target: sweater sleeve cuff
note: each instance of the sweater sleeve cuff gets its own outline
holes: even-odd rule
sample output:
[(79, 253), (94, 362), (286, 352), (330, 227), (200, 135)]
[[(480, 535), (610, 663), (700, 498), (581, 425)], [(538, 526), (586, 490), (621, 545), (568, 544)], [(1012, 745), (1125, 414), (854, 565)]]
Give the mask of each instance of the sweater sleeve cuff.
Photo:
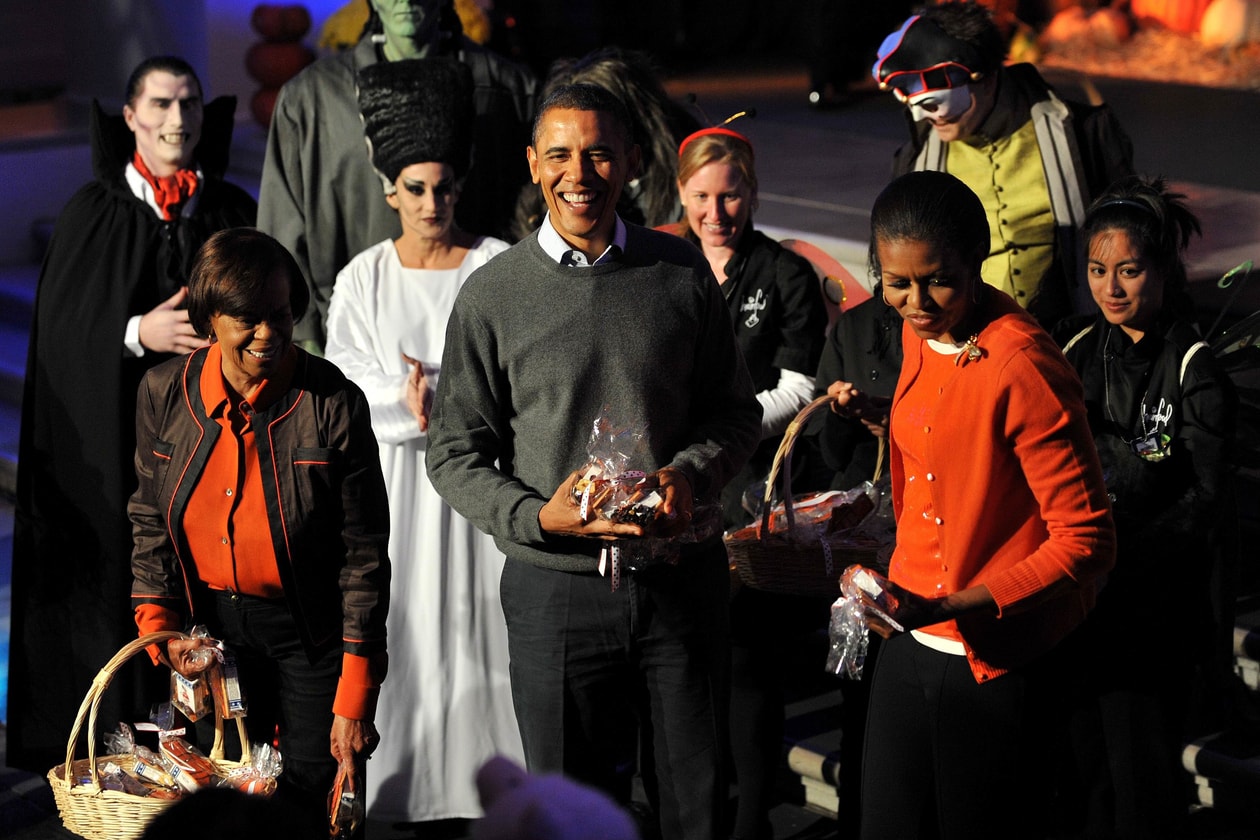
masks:
[(333, 707), (334, 714), (353, 720), (361, 720), (370, 721), (374, 719), (379, 692), (380, 680), (373, 672), (372, 663), (368, 657), (345, 653), (343, 657), (342, 671), (339, 681)]

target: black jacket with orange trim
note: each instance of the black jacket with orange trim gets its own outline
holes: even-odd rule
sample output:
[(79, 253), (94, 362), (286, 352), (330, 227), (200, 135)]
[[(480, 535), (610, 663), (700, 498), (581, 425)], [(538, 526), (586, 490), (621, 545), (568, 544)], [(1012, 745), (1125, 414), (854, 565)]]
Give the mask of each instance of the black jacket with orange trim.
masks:
[[(386, 492), (366, 398), (332, 363), (300, 351), (291, 388), (279, 401), (254, 415), (258, 455), (278, 570), (288, 604), (309, 655), (329, 648), (340, 634), (344, 652), (380, 660), (385, 652), (391, 566), (387, 551), (389, 525)], [(191, 584), (198, 579), (182, 523), (188, 502), (221, 430), (202, 402), (199, 381), (208, 352), (204, 348), (149, 370), (138, 390), (136, 468), (139, 485), (128, 506), (134, 532), (132, 605), (155, 604), (184, 616), (190, 624), (198, 623)]]

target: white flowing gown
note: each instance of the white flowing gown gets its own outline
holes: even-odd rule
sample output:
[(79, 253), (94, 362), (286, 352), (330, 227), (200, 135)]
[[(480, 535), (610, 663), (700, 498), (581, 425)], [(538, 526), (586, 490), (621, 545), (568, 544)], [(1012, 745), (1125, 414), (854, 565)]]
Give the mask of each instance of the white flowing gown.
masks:
[(368, 766), (367, 804), (370, 819), (405, 823), (482, 816), (473, 779), (478, 766), (496, 752), (524, 761), (511, 699), (506, 631), (498, 587), (504, 559), (491, 540), (448, 507), (429, 484), (425, 468), (426, 439), (402, 398), (409, 369), (401, 354), (422, 361), (429, 386), (436, 387), (448, 319), (460, 286), (475, 269), (509, 246), (497, 238), (479, 238), (458, 268), (447, 270), (404, 269), (390, 239), (357, 255), (338, 275), (328, 313), (326, 356), (367, 394), (389, 497), (391, 528), (389, 550), (393, 568), (388, 626), (389, 672), (381, 690), (375, 722), (382, 738)]

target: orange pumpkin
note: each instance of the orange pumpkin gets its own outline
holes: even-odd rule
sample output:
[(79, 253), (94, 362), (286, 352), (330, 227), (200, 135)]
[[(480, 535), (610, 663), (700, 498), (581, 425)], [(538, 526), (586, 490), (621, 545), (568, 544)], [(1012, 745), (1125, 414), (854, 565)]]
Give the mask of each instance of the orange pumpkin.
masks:
[(268, 4), (260, 4), (254, 8), (251, 18), (251, 26), (268, 42), (297, 42), (309, 31), (311, 24), (310, 14), (304, 5), (290, 4), (286, 5)]
[(279, 43), (261, 42), (253, 45), (247, 50), (245, 64), (247, 71), (251, 77), (265, 87), (279, 87), (316, 59), (314, 52), (303, 44), (298, 42), (287, 42)]
[(1169, 29), (1186, 34), (1197, 33), (1203, 13), (1210, 4), (1212, 0), (1132, 0), (1130, 8), (1134, 18), (1141, 22), (1153, 20)]
[(1260, 43), (1260, 0), (1213, 0), (1201, 20), (1199, 37), (1204, 44), (1214, 47), (1235, 47), (1249, 43)]

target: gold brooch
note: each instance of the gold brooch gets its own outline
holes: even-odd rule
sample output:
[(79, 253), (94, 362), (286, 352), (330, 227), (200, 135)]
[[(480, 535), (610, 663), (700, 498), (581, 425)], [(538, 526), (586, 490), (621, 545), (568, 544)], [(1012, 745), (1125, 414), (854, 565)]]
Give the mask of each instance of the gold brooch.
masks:
[(964, 344), (962, 350), (955, 358), (955, 365), (959, 367), (965, 355), (966, 361), (978, 361), (984, 353), (978, 345), (978, 333), (971, 335)]

